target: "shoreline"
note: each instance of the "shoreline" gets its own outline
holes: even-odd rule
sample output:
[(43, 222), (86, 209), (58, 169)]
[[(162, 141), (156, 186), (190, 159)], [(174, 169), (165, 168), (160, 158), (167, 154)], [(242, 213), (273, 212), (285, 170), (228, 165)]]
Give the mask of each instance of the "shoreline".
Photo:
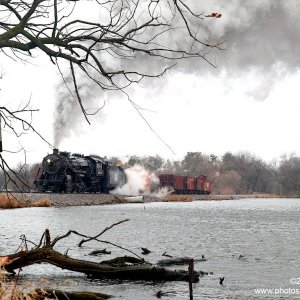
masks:
[[(171, 195), (161, 198), (154, 195), (132, 196), (132, 197), (123, 195), (103, 194), (69, 194), (39, 193), (14, 193), (7, 199), (7, 194), (2, 192), (0, 195), (0, 209), (11, 208), (34, 207), (56, 207), (79, 206), (108, 205), (118, 204), (139, 203), (162, 202), (182, 202), (205, 201), (223, 201), (230, 200), (253, 199), (267, 199), (290, 198), (300, 198), (300, 196), (291, 196), (272, 194), (261, 194), (239, 195)], [(13, 202), (13, 205), (7, 205), (7, 202)]]

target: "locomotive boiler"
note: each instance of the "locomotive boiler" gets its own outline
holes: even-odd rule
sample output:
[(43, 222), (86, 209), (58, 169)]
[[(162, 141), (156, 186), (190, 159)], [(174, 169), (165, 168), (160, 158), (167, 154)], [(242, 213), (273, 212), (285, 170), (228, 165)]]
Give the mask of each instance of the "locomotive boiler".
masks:
[(95, 155), (86, 156), (79, 154), (72, 154), (69, 152), (64, 152), (54, 149), (52, 154), (47, 155), (43, 160), (42, 165), (37, 175), (35, 182), (36, 190), (42, 192), (63, 192), (67, 193), (94, 192), (106, 193), (126, 183), (126, 175), (123, 168), (113, 165), (105, 159)]

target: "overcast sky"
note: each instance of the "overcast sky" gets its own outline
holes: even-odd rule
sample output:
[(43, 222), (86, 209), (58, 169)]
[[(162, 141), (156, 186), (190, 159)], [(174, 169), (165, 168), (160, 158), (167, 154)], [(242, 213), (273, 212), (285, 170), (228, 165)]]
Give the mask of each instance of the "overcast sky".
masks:
[[(217, 1), (208, 0), (199, 2), (203, 11), (209, 13), (216, 11), (222, 13), (222, 19), (205, 19), (203, 33), (206, 38), (226, 41), (226, 50), (213, 53), (210, 58), (217, 66), (216, 70), (204, 62), (197, 65), (187, 64), (168, 72), (164, 77), (145, 85), (137, 86), (132, 91), (132, 99), (145, 109), (143, 113), (153, 128), (169, 147), (159, 140), (140, 117), (125, 98), (101, 95), (97, 101), (101, 104), (105, 97), (106, 105), (99, 115), (91, 119), (92, 124), (88, 126), (83, 116), (75, 117), (70, 110), (65, 112), (71, 117), (68, 128), (62, 128), (63, 137), (57, 146), (62, 150), (87, 154), (93, 153), (104, 156), (153, 155), (158, 154), (169, 159), (181, 159), (187, 151), (198, 151), (203, 153), (221, 155), (228, 151), (235, 153), (242, 151), (248, 151), (267, 161), (286, 153), (294, 153), (300, 156), (299, 130), (300, 120), (298, 116), (300, 109), (299, 93), (300, 71), (300, 20), (299, 15), (300, 1), (287, 0), (283, 1), (269, 0)], [(34, 124), (51, 144), (55, 143), (54, 124), (57, 117), (55, 110), (59, 96), (60, 79), (55, 67), (48, 58), (41, 55), (31, 64), (10, 61), (0, 53), (3, 78), (0, 82), (0, 94), (1, 104), (17, 107), (20, 102), (25, 102), (31, 99), (31, 106), (40, 110), (34, 117)], [(21, 143), (27, 151), (27, 161), (31, 163), (41, 161), (42, 157), (52, 150), (31, 132), (21, 138)], [(13, 151), (20, 147), (4, 129), (3, 136), (3, 144), (5, 149)], [(6, 158), (12, 162), (16, 162), (16, 156), (10, 155)]]

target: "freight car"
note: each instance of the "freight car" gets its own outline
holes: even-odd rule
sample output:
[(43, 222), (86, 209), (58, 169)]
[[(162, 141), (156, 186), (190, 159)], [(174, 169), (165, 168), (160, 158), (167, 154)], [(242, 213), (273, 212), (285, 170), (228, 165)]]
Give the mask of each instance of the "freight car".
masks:
[(67, 193), (80, 192), (96, 192), (107, 193), (111, 190), (126, 183), (126, 175), (124, 171), (121, 167), (113, 165), (105, 159), (97, 156), (86, 156), (79, 154), (70, 154), (70, 152), (61, 152), (57, 149), (54, 149), (52, 154), (47, 155), (43, 160), (42, 165), (36, 177), (35, 184), (37, 191), (44, 192), (63, 192)]
[(174, 191), (175, 194), (210, 194), (212, 189), (212, 184), (207, 178), (207, 176), (203, 175), (197, 176), (199, 177), (182, 176), (171, 174), (160, 174), (159, 176), (160, 186), (163, 187), (167, 188)]

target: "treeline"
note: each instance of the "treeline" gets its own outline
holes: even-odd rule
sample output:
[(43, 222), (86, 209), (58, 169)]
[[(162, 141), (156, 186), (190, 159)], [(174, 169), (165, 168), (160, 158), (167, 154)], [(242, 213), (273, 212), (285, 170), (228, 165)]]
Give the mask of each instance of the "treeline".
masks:
[[(207, 175), (209, 179), (213, 182), (213, 193), (218, 194), (242, 194), (265, 193), (270, 193), (286, 195), (300, 195), (300, 158), (294, 155), (286, 156), (282, 156), (280, 160), (269, 163), (264, 162), (263, 160), (248, 152), (243, 152), (235, 154), (229, 152), (225, 153), (221, 158), (213, 154), (209, 155), (198, 152), (188, 152), (181, 161), (174, 161), (166, 160), (158, 155), (142, 157), (136, 156), (131, 156), (128, 161), (127, 165), (131, 166), (138, 164), (144, 166), (144, 168), (157, 174), (162, 173), (171, 173), (179, 175), (195, 176), (202, 175)], [(118, 162), (118, 158), (113, 158), (114, 163)]]
[(0, 173), (0, 184), (1, 190), (7, 191), (21, 191), (26, 192), (30, 191), (34, 189), (34, 181), (36, 178), (38, 172), (41, 167), (41, 163), (37, 163), (29, 165), (30, 164), (24, 164), (20, 163), (15, 167), (5, 173), (2, 170)]
[[(137, 165), (141, 165), (146, 169), (156, 174), (167, 173), (190, 176), (207, 175), (213, 184), (213, 194), (240, 194), (269, 193), (300, 196), (300, 158), (294, 155), (286, 156), (282, 156), (280, 160), (267, 163), (254, 155), (247, 152), (243, 152), (235, 154), (228, 152), (219, 158), (213, 154), (209, 155), (198, 152), (188, 152), (182, 160), (174, 161), (164, 159), (158, 155), (154, 156), (130, 156), (126, 164), (122, 163), (119, 158), (115, 157), (109, 159), (115, 164), (120, 164), (126, 167)], [(9, 178), (0, 173), (0, 183), (3, 188), (8, 180), (8, 188), (14, 190), (18, 186), (25, 191), (34, 188), (33, 183), (41, 164), (35, 164), (33, 165), (20, 165), (14, 170), (22, 180), (17, 179), (15, 174), (10, 174)]]

